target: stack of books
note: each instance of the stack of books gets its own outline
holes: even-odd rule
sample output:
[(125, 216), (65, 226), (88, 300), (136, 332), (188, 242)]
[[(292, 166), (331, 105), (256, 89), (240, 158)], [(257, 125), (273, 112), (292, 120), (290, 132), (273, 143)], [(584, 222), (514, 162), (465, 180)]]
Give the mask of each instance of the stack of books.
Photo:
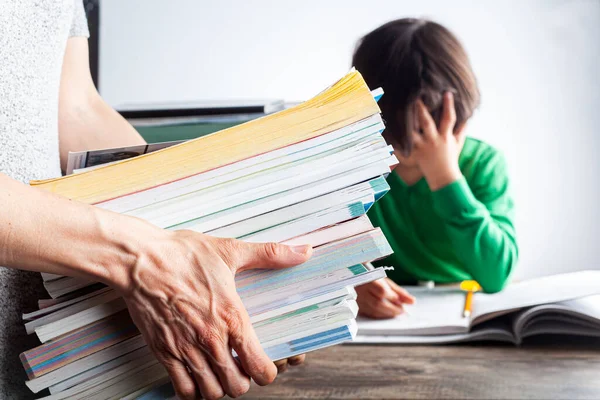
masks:
[[(384, 128), (376, 101), (382, 91), (370, 91), (358, 72), (353, 71), (312, 99), (295, 107), (207, 136), (139, 156), (53, 180), (32, 182), (36, 187), (109, 210), (141, 218), (168, 230), (188, 229), (220, 237), (236, 238), (250, 242), (276, 242), (288, 244), (311, 244), (314, 248), (313, 257), (302, 265), (282, 270), (249, 270), (236, 275), (236, 288), (248, 312), (262, 346), (272, 360), (278, 360), (351, 340), (355, 337), (357, 308), (355, 286), (385, 277), (385, 270), (371, 268), (369, 262), (391, 254), (391, 249), (380, 229), (373, 228), (365, 213), (389, 188), (384, 178), (397, 161), (381, 135)], [(44, 283), (52, 299), (40, 300), (40, 310), (24, 315), (27, 332), (38, 336), (43, 344), (22, 354), (21, 358), (29, 378), (27, 385), (34, 393), (49, 388), (52, 399), (81, 398), (99, 399), (165, 397), (170, 388), (166, 371), (154, 358), (131, 319), (123, 299), (112, 289), (86, 280), (43, 273)]]

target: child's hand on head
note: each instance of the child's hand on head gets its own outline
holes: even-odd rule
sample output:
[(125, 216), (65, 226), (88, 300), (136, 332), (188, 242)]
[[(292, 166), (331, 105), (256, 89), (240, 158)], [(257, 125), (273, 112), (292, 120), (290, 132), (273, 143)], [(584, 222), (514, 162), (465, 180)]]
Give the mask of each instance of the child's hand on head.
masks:
[(387, 277), (361, 286), (355, 287), (358, 295), (357, 301), (359, 308), (359, 314), (369, 318), (380, 319), (392, 318), (404, 312), (403, 304), (415, 304), (415, 298)]
[(462, 175), (457, 162), (465, 140), (465, 133), (464, 124), (454, 131), (456, 120), (456, 113), (454, 105), (454, 98), (452, 92), (445, 92), (443, 100), (443, 109), (439, 127), (437, 127), (433, 118), (421, 100), (416, 102), (416, 113), (422, 133), (412, 132), (413, 146), (412, 153), (431, 190), (436, 191), (459, 179)]

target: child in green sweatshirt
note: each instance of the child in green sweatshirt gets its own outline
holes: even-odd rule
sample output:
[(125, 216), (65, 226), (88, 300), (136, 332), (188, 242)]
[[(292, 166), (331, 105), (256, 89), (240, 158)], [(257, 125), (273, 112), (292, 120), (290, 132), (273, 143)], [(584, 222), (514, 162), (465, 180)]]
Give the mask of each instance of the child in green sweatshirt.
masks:
[(472, 279), (477, 281), (486, 292), (496, 292), (502, 289), (516, 264), (518, 251), (513, 222), (514, 206), (509, 190), (509, 179), (505, 160), (499, 151), (484, 142), (465, 136), (466, 123), (480, 103), (478, 86), (465, 51), (453, 34), (437, 23), (418, 19), (400, 19), (383, 25), (367, 35), (360, 41), (353, 58), (353, 64), (362, 74), (370, 88), (382, 87), (385, 93), (379, 102), (386, 125), (384, 136), (395, 149), (399, 164), (387, 178), (392, 190), (372, 207), (369, 213), (371, 221), (382, 229), (394, 250), (393, 255), (376, 264), (395, 267), (387, 273), (390, 279), (373, 283), (357, 288), (361, 314), (375, 318), (388, 318), (402, 313), (402, 305), (415, 300), (397, 284), (414, 284), (420, 281), (433, 281), (437, 283), (453, 283)]

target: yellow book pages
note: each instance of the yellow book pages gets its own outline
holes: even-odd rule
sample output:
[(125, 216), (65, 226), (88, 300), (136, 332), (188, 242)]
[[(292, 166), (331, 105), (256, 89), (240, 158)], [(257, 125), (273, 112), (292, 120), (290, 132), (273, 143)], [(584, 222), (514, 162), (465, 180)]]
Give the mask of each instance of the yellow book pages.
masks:
[(86, 172), (54, 179), (30, 182), (31, 185), (85, 203), (94, 204), (151, 188), (271, 151), (321, 135), (363, 119), (380, 111), (360, 73), (353, 70), (332, 86), (313, 98), (295, 107), (273, 114), (159, 151), (123, 161)]

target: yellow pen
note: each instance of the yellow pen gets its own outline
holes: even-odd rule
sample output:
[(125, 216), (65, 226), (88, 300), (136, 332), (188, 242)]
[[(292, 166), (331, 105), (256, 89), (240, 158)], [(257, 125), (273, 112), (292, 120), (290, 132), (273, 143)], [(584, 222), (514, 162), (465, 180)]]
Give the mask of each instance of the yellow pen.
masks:
[(482, 289), (476, 281), (470, 280), (461, 282), (460, 287), (461, 290), (466, 291), (465, 303), (463, 311), (463, 318), (467, 318), (471, 316), (472, 312), (473, 302), (474, 293)]
[(471, 316), (472, 308), (472, 300), (474, 292), (473, 291), (469, 291), (466, 295), (464, 309), (463, 314), (463, 318), (467, 318)]

